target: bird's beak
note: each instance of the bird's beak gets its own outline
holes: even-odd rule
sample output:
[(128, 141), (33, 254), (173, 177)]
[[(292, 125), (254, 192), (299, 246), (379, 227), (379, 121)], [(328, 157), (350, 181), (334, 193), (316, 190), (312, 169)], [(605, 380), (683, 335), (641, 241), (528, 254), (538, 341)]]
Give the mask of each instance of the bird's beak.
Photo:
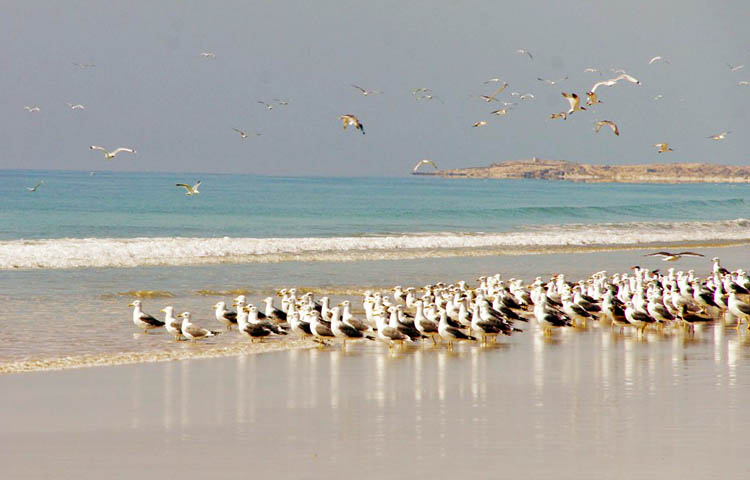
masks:
[(164, 308), (159, 311), (162, 312), (166, 313), (166, 308)]
[(133, 307), (134, 305), (134, 303), (129, 303), (128, 306)]
[(177, 315), (178, 318), (182, 318), (184, 315), (181, 313)]

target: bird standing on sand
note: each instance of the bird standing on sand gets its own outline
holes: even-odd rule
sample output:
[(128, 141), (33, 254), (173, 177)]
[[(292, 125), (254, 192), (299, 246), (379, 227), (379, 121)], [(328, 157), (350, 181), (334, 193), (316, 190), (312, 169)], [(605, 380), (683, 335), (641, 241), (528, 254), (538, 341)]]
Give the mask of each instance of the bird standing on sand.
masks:
[(664, 251), (655, 252), (643, 256), (661, 256), (663, 261), (674, 261), (678, 260), (682, 257), (685, 256), (704, 257), (704, 255), (699, 253), (686, 251), (684, 252), (675, 253)]
[(602, 126), (607, 126), (611, 128), (613, 132), (616, 136), (619, 136), (619, 131), (618, 127), (614, 122), (607, 120), (603, 120), (596, 123), (595, 128), (596, 133), (600, 133), (599, 132)]
[(200, 193), (198, 189), (201, 183), (201, 181), (199, 181), (195, 184), (191, 186), (191, 185), (186, 184), (182, 183), (177, 183), (176, 186), (180, 187), (184, 187), (186, 190), (186, 196), (196, 195)]
[(182, 318), (181, 333), (189, 340), (193, 341), (204, 338), (212, 337), (217, 335), (221, 332), (216, 331), (212, 331), (198, 326), (190, 322), (190, 312), (183, 312), (178, 315), (178, 318)]
[(131, 148), (120, 147), (112, 151), (108, 151), (105, 147), (94, 145), (88, 147), (92, 150), (98, 150), (104, 152), (105, 159), (112, 159), (118, 154), (122, 152), (133, 153), (131, 154), (136, 154), (136, 150)]
[(141, 304), (142, 304), (140, 300), (136, 300), (128, 305), (134, 307), (133, 314), (133, 323), (138, 327), (144, 329), (144, 333), (148, 333), (150, 329), (158, 328), (164, 326), (165, 322), (161, 321), (142, 311)]
[(668, 143), (658, 143), (653, 145), (658, 148), (657, 152), (660, 153), (664, 153), (668, 152), (673, 151), (673, 149), (669, 147)]
[(359, 121), (357, 117), (351, 114), (345, 114), (338, 117), (342, 121), (343, 125), (343, 129), (346, 129), (350, 125), (361, 131), (364, 136), (365, 133), (363, 124)]

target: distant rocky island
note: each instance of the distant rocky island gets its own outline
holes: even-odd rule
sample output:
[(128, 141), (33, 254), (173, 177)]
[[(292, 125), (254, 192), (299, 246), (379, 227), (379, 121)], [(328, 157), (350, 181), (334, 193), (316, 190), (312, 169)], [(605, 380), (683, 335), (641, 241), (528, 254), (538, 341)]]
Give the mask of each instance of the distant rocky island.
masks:
[(432, 172), (415, 172), (416, 175), (428, 175), (448, 177), (478, 178), (564, 180), (578, 182), (657, 183), (750, 183), (750, 166), (734, 166), (700, 163), (678, 163), (623, 165), (595, 165), (556, 160), (545, 160), (536, 158), (502, 162), (485, 167), (476, 167), (457, 169), (439, 170)]

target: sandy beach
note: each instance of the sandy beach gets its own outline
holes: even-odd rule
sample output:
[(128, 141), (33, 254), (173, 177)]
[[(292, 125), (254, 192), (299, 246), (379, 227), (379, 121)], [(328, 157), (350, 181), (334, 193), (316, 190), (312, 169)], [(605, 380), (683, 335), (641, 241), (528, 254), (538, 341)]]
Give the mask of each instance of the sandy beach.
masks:
[[(692, 337), (675, 332), (638, 337), (631, 332), (621, 335), (605, 327), (565, 330), (546, 340), (533, 322), (491, 349), (465, 344), (452, 353), (440, 348), (409, 348), (391, 355), (382, 344), (355, 344), (345, 354), (336, 346), (317, 348), (312, 343), (276, 341), (250, 346), (233, 336), (195, 345), (171, 342), (166, 334), (134, 335), (125, 297), (98, 298), (116, 312), (106, 333), (116, 332), (136, 347), (128, 355), (90, 354), (88, 363), (63, 358), (30, 369), (61, 368), (65, 370), (0, 375), (3, 432), (0, 437), (2, 463), (11, 478), (99, 478), (109, 476), (161, 478), (165, 476), (230, 478), (238, 471), (280, 478), (313, 478), (352, 475), (397, 478), (467, 474), (480, 478), (506, 478), (529, 475), (545, 478), (617, 478), (634, 475), (643, 478), (741, 478), (741, 453), (750, 426), (741, 406), (750, 399), (748, 335), (718, 323), (705, 326)], [(709, 264), (704, 258), (686, 258), (675, 264), (642, 257), (646, 250), (597, 253), (428, 259), (372, 262), (295, 264), (288, 272), (284, 264), (252, 266), (254, 281), (248, 282), (248, 267), (172, 267), (147, 287), (174, 292), (175, 297), (149, 299), (153, 306), (167, 301), (202, 309), (216, 301), (210, 296), (196, 295), (189, 279), (201, 278), (201, 285), (229, 289), (252, 285), (253, 297), (275, 288), (277, 278), (335, 293), (334, 298), (355, 298), (356, 286), (412, 285), (461, 279), (496, 272), (528, 279), (563, 271), (572, 280), (598, 270), (625, 271), (636, 262), (653, 268), (675, 266), (705, 274)], [(750, 265), (747, 247), (706, 249), (707, 256), (720, 255), (726, 265)], [(91, 271), (77, 273), (69, 289), (110, 273)], [(143, 275), (147, 269), (124, 269), (123, 276)], [(134, 364), (87, 368), (109, 362)], [(44, 302), (17, 309), (42, 308)], [(33, 277), (36, 272), (15, 272)]]

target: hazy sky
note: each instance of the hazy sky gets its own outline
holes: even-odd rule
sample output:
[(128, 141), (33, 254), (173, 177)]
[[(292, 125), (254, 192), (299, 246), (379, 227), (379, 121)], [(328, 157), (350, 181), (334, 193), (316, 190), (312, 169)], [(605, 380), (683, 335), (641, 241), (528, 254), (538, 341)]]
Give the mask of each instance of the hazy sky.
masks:
[[(698, 161), (733, 164), (747, 163), (750, 144), (750, 86), (738, 86), (737, 81), (750, 80), (749, 2), (637, 1), (501, 2), (497, 1), (349, 2), (335, 1), (195, 2), (181, 1), (147, 2), (3, 2), (0, 17), (0, 60), (4, 69), (0, 79), (0, 168), (160, 171), (207, 171), (286, 175), (404, 175), (418, 159), (431, 158), (442, 168), (486, 165), (493, 162), (534, 156), (592, 163), (624, 163)], [(623, 68), (643, 82), (640, 87), (625, 82), (599, 89), (602, 104), (564, 120), (547, 120), (548, 114), (568, 109), (560, 91), (584, 92), (601, 79), (612, 77), (609, 68)], [(509, 92), (534, 93), (536, 99), (521, 101), (504, 118), (488, 115), (501, 104), (477, 99), (496, 87), (482, 82), (498, 76), (511, 85), (498, 99), (518, 101)], [(136, 147), (138, 155), (123, 154), (111, 162), (87, 148), (92, 144)], [(338, 115), (355, 113), (364, 124), (366, 135), (341, 127)], [(607, 130), (595, 135), (592, 123), (605, 118), (619, 123), (620, 138)], [(416, 101), (411, 91), (426, 86), (444, 101)], [(276, 98), (291, 102), (268, 111), (256, 101)], [(652, 143), (669, 142), (676, 152), (658, 155)], [(365, 97), (349, 85), (353, 83), (385, 93)], [(705, 137), (724, 130), (733, 131), (723, 142), (713, 142)], [(552, 87), (535, 78), (556, 79), (569, 75), (569, 79)], [(243, 140), (231, 128), (263, 133)], [(648, 65), (649, 59), (660, 54), (671, 62)], [(70, 110), (66, 102), (85, 104), (86, 110)], [(534, 60), (514, 52), (521, 48), (531, 50)], [(27, 113), (24, 105), (39, 105), (42, 112)], [(748, 65), (732, 73), (725, 63)], [(214, 60), (199, 57), (204, 50), (216, 53)], [(490, 122), (485, 128), (471, 128), (479, 119)], [(583, 73), (586, 67), (596, 67), (605, 73)], [(73, 62), (97, 67), (79, 68)]]

